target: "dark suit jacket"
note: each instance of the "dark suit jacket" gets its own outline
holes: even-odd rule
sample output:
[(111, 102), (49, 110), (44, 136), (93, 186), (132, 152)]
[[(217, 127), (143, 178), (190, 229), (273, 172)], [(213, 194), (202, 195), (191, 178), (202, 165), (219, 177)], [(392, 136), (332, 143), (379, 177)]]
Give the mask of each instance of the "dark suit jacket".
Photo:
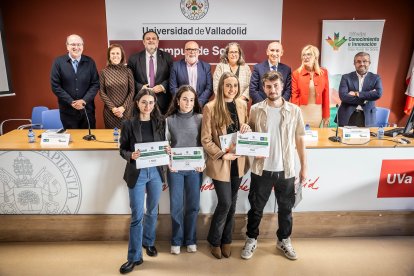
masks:
[[(200, 60), (199, 59), (197, 66), (197, 85), (196, 90), (200, 103), (203, 107), (207, 103), (212, 94), (213, 89), (211, 72), (211, 68), (209, 64)], [(177, 93), (178, 89), (181, 85), (188, 85), (189, 81), (186, 63), (184, 59), (174, 62), (172, 68), (170, 76), (170, 90), (173, 96)]]
[(347, 125), (350, 117), (359, 104), (363, 108), (365, 117), (365, 126), (367, 127), (374, 126), (376, 121), (376, 110), (375, 101), (379, 99), (382, 95), (383, 88), (380, 76), (372, 73), (368, 72), (363, 82), (362, 91), (359, 92), (359, 97), (350, 96), (347, 92), (359, 90), (359, 80), (356, 72), (355, 71), (342, 76), (339, 88), (339, 94), (341, 101), (342, 101), (338, 111), (338, 116), (339, 126), (343, 126)]
[[(123, 121), (121, 134), (120, 141), (120, 154), (127, 162), (123, 178), (126, 182), (129, 188), (134, 188), (137, 180), (139, 176), (140, 170), (136, 168), (136, 160), (131, 160), (132, 153), (135, 149), (135, 143), (142, 143), (141, 125), (139, 119), (136, 117), (131, 118), (131, 119)], [(151, 119), (153, 132), (154, 142), (159, 141), (165, 141), (165, 127), (157, 131), (155, 121)], [(157, 168), (164, 183), (165, 181), (166, 166), (157, 166)], [(163, 119), (163, 125), (165, 122)]]
[[(161, 111), (164, 115), (167, 110), (171, 100), (171, 94), (169, 90), (169, 81), (170, 71), (173, 61), (172, 57), (170, 54), (160, 50), (157, 50), (156, 54), (157, 56), (157, 69), (155, 77), (155, 85), (162, 85), (165, 89), (165, 93), (157, 93), (157, 101)], [(142, 88), (142, 86), (149, 83), (147, 76), (146, 67), (146, 50), (134, 54), (129, 58), (128, 63), (128, 67), (132, 70), (135, 82), (135, 90), (137, 94)]]
[[(255, 65), (251, 77), (249, 90), (249, 94), (252, 100), (252, 105), (262, 101), (267, 98), (267, 97), (263, 89), (262, 83), (261, 81), (264, 74), (270, 70), (269, 63), (267, 59), (265, 62), (259, 63)], [(284, 87), (282, 92), (282, 96), (285, 100), (289, 101), (291, 94), (291, 68), (284, 64), (279, 63), (277, 67), (277, 71), (281, 73), (283, 77), (284, 83)]]
[(77, 73), (75, 74), (70, 57), (66, 54), (55, 59), (51, 72), (51, 84), (52, 90), (57, 97), (59, 106), (60, 112), (69, 115), (67, 116), (61, 116), (62, 122), (64, 126), (67, 125), (63, 122), (63, 118), (75, 120), (79, 117), (79, 111), (73, 108), (71, 105), (74, 100), (83, 99), (86, 103), (86, 110), (91, 121), (95, 122), (95, 107), (94, 100), (99, 88), (99, 77), (94, 60), (88, 56), (82, 55), (78, 66)]

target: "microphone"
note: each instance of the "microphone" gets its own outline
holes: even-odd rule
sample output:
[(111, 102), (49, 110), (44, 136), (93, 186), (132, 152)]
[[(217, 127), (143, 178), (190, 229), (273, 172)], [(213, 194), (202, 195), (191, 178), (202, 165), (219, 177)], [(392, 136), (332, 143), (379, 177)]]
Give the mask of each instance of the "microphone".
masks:
[(86, 106), (85, 108), (86, 104), (84, 103), (82, 103), (83, 107), (84, 107), (83, 110), (84, 110), (87, 121), (89, 134), (84, 136), (83, 139), (88, 141), (95, 140), (96, 140), (96, 136), (92, 134), (91, 133), (91, 128), (88, 116), (86, 110)]
[(339, 122), (338, 118), (339, 108), (339, 104), (336, 104), (337, 111), (335, 119), (336, 119), (337, 125), (336, 129), (335, 136), (332, 136), (328, 138), (330, 141), (335, 142), (341, 142), (341, 137), (338, 137), (338, 132)]

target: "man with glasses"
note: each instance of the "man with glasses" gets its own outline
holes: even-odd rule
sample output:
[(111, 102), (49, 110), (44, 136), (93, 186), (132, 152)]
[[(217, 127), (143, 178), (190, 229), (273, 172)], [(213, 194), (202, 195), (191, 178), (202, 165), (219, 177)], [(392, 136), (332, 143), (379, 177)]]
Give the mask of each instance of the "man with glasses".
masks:
[(133, 54), (128, 61), (128, 67), (132, 70), (135, 81), (135, 92), (138, 93), (143, 88), (151, 88), (157, 97), (157, 103), (163, 115), (165, 114), (172, 98), (169, 89), (169, 81), (170, 71), (173, 61), (172, 56), (168, 53), (158, 49), (159, 41), (159, 36), (153, 31), (148, 31), (143, 34), (143, 43), (146, 50)]
[(368, 72), (370, 61), (370, 55), (365, 52), (358, 52), (354, 58), (354, 64), (356, 71), (346, 74), (342, 76), (339, 88), (339, 95), (342, 102), (339, 108), (338, 113), (339, 126), (343, 126), (347, 125), (361, 127), (368, 127), (375, 126), (376, 120), (376, 110), (375, 101), (379, 99), (382, 95), (382, 82), (379, 75)]
[(171, 70), (170, 79), (170, 90), (173, 95), (177, 94), (178, 88), (182, 85), (191, 85), (196, 91), (201, 105), (204, 106), (209, 100), (212, 94), (212, 83), (211, 68), (209, 64), (198, 59), (199, 53), (200, 52), (198, 44), (194, 41), (190, 41), (185, 44), (185, 58), (179, 61), (174, 62)]
[(264, 74), (270, 71), (276, 71), (281, 73), (283, 77), (284, 83), (282, 94), (282, 96), (285, 100), (289, 101), (291, 94), (291, 68), (283, 63), (280, 63), (280, 59), (283, 55), (283, 48), (281, 42), (275, 41), (277, 42), (272, 42), (268, 45), (266, 53), (268, 57), (267, 60), (254, 66), (253, 71), (250, 82), (249, 94), (253, 104), (260, 102), (266, 99), (266, 95), (261, 84), (261, 80)]
[[(91, 128), (96, 128), (95, 109), (94, 99), (99, 89), (99, 79), (98, 74), (94, 60), (88, 56), (82, 55), (84, 47), (84, 41), (79, 35), (73, 34), (66, 38), (66, 45), (68, 53), (55, 59), (51, 72), (51, 84), (52, 90), (58, 99), (60, 114), (60, 118), (65, 129), (88, 129), (88, 120)], [(83, 109), (86, 108), (86, 115)]]

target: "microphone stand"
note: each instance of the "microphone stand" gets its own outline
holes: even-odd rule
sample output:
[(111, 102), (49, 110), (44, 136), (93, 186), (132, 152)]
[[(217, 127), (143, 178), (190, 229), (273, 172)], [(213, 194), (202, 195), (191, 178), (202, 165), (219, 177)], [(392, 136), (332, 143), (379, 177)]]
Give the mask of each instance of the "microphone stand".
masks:
[(96, 140), (96, 136), (92, 134), (91, 133), (91, 128), (88, 116), (86, 110), (85, 104), (83, 104), (84, 108), (82, 109), (84, 110), (87, 121), (89, 134), (84, 136), (83, 139), (88, 141), (95, 140)]
[(336, 117), (337, 124), (336, 129), (335, 136), (332, 136), (328, 138), (330, 141), (335, 142), (341, 142), (341, 137), (338, 137), (338, 132), (339, 122), (338, 118), (339, 108), (339, 104), (336, 105), (337, 109)]

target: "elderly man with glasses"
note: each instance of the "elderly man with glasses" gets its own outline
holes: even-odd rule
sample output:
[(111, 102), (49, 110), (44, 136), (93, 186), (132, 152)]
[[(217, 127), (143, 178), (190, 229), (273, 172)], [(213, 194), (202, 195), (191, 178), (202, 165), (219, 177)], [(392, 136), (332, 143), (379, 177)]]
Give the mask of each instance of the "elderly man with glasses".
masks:
[(181, 85), (191, 85), (196, 91), (201, 105), (204, 106), (209, 100), (212, 94), (213, 87), (212, 82), (211, 69), (209, 64), (198, 59), (199, 53), (200, 53), (199, 46), (195, 41), (190, 41), (185, 44), (185, 58), (179, 61), (174, 62), (171, 70), (170, 79), (170, 91), (174, 96)]
[[(95, 109), (94, 99), (99, 89), (99, 78), (96, 66), (94, 60), (86, 55), (82, 55), (84, 47), (84, 41), (79, 35), (73, 34), (68, 36), (66, 40), (67, 54), (61, 56), (55, 59), (51, 72), (51, 84), (52, 90), (58, 99), (61, 120), (65, 129), (88, 129), (88, 120), (91, 128), (96, 128)], [(87, 111), (81, 110), (85, 108)]]

